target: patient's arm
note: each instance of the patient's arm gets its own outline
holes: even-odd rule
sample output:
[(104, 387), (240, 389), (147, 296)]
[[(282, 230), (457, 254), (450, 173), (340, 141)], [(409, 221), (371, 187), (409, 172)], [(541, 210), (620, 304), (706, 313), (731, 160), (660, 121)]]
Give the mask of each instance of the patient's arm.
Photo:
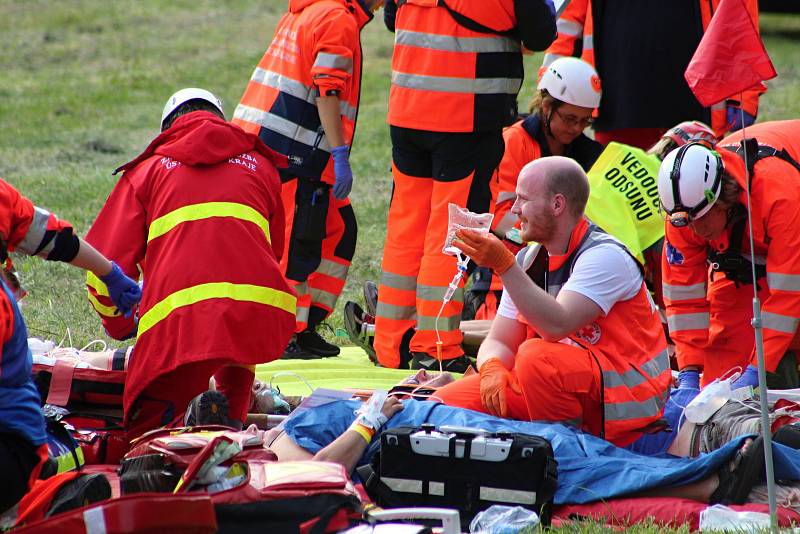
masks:
[[(368, 444), (361, 434), (349, 428), (328, 445), (313, 455), (298, 445), (286, 434), (282, 433), (270, 443), (267, 439), (268, 446), (277, 456), (279, 461), (313, 460), (333, 462), (342, 464), (348, 472), (352, 470), (365, 451)], [(402, 403), (397, 399), (390, 396), (385, 400), (381, 411), (388, 419), (402, 409)]]

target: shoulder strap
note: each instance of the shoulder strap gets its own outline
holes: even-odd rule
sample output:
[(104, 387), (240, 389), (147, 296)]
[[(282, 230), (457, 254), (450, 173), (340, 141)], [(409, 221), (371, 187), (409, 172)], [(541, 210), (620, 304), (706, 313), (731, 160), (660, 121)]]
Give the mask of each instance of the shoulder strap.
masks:
[[(504, 31), (499, 31), (484, 25), (454, 10), (443, 0), (435, 0), (435, 6), (430, 7), (444, 7), (458, 24), (467, 29), (481, 33), (487, 33), (510, 38), (516, 41), (520, 41), (516, 28)], [(409, 2), (406, 0), (397, 0), (398, 7), (408, 2), (414, 4), (421, 5), (419, 2)], [(425, 2), (425, 4), (432, 4), (432, 2)]]
[(800, 165), (788, 152), (785, 148), (779, 150), (769, 145), (759, 144), (756, 138), (742, 139), (739, 145), (724, 148), (735, 153), (741, 157), (747, 156), (747, 168), (749, 175), (752, 179), (755, 163), (768, 157), (776, 157), (790, 164), (800, 173)]

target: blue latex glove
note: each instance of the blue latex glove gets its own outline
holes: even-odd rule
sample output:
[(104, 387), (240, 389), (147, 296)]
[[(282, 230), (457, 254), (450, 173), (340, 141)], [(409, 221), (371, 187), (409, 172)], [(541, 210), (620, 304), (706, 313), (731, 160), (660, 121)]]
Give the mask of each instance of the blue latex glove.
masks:
[(112, 261), (112, 270), (106, 275), (99, 278), (106, 285), (111, 299), (120, 312), (125, 317), (130, 317), (133, 307), (140, 301), (142, 294), (141, 289), (135, 281), (125, 275), (117, 264)]
[(744, 119), (744, 126), (749, 127), (755, 122), (756, 118), (738, 106), (729, 104), (727, 107), (727, 124), (730, 125), (730, 131), (733, 132), (742, 129), (742, 116)]
[(330, 150), (334, 160), (335, 182), (333, 188), (333, 193), (336, 198), (340, 200), (347, 198), (352, 188), (353, 176), (349, 161), (349, 148), (346, 144)]
[(731, 389), (738, 389), (744, 387), (752, 386), (757, 387), (759, 383), (758, 380), (758, 368), (752, 365), (748, 365), (741, 376), (731, 385)]
[(700, 389), (699, 382), (699, 371), (695, 370), (683, 370), (679, 373), (678, 380), (678, 384), (679, 389), (693, 389), (698, 390)]

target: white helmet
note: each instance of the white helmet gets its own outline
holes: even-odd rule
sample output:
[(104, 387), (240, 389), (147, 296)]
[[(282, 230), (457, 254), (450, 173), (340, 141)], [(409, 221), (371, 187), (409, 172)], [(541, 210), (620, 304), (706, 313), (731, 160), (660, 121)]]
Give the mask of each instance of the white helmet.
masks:
[(673, 150), (662, 161), (658, 176), (658, 187), (661, 205), (670, 217), (670, 221), (675, 227), (687, 226), (691, 220), (701, 217), (709, 211), (719, 197), (722, 189), (723, 162), (719, 154), (699, 143), (689, 143)]
[(206, 90), (198, 88), (185, 88), (176, 92), (169, 98), (164, 107), (161, 118), (161, 125), (163, 129), (164, 122), (174, 110), (184, 103), (193, 100), (198, 99), (206, 101), (214, 106), (224, 115), (222, 104), (218, 97)]
[(551, 96), (561, 101), (581, 107), (593, 109), (599, 106), (602, 94), (600, 79), (596, 71), (589, 63), (574, 57), (563, 57), (554, 61), (548, 66), (542, 75), (538, 85), (539, 90), (546, 89)]

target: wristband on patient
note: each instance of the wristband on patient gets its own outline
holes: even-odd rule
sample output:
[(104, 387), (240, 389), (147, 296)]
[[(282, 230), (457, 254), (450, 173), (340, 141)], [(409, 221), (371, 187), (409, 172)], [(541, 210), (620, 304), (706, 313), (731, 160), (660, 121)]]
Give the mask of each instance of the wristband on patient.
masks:
[(370, 443), (376, 432), (375, 430), (363, 424), (357, 420), (348, 428), (351, 430), (359, 434), (366, 442), (368, 444)]

